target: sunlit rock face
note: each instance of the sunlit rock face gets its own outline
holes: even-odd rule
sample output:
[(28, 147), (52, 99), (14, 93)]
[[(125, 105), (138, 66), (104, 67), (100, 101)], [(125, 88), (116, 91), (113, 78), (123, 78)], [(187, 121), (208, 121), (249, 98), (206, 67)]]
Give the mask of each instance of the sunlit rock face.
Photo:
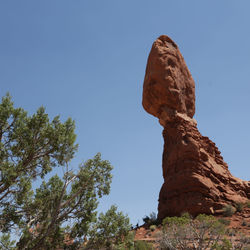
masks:
[(220, 213), (223, 206), (230, 203), (241, 202), (246, 202), (250, 197), (250, 182), (241, 180), (232, 176), (217, 147), (209, 138), (201, 135), (197, 128), (197, 123), (193, 118), (195, 111), (195, 83), (177, 46), (168, 36), (162, 35), (154, 42), (148, 58), (143, 88), (143, 106), (146, 111), (159, 119), (160, 124), (164, 127), (163, 134), (164, 141), (163, 160), (162, 164), (164, 181), (159, 196), (158, 213), (158, 217), (162, 219), (167, 216), (179, 215), (184, 212), (188, 212), (194, 216), (200, 213), (213, 214)]
[(170, 120), (178, 113), (187, 116), (188, 118), (192, 118), (195, 112), (195, 84), (193, 79), (177, 46), (168, 36), (161, 36), (153, 44), (148, 60), (144, 82), (143, 91), (143, 108), (149, 113), (159, 118), (163, 123)]

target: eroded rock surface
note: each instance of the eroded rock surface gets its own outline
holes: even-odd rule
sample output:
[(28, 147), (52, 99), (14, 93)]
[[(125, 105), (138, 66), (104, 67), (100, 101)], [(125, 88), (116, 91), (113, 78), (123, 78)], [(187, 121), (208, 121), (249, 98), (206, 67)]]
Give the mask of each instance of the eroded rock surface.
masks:
[(179, 215), (183, 212), (188, 212), (194, 216), (200, 213), (215, 214), (220, 212), (223, 206), (237, 202), (246, 202), (250, 197), (250, 182), (241, 180), (232, 176), (217, 147), (209, 138), (201, 135), (197, 128), (197, 124), (193, 116), (195, 112), (195, 83), (177, 46), (168, 36), (160, 36), (154, 43), (150, 52), (147, 65), (143, 89), (143, 107), (149, 113), (159, 118), (160, 124), (164, 127), (163, 134), (164, 140), (163, 163), (163, 173), (164, 183), (159, 194), (158, 217), (161, 219), (167, 216)]

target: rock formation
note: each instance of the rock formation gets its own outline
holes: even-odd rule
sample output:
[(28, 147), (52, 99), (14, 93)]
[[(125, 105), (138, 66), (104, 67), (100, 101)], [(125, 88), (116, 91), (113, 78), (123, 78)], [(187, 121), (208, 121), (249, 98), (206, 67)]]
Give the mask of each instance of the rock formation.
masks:
[(197, 128), (197, 123), (193, 118), (195, 111), (195, 83), (176, 44), (169, 37), (162, 35), (154, 42), (150, 53), (148, 59), (143, 89), (143, 106), (146, 111), (159, 119), (160, 124), (164, 127), (163, 134), (164, 140), (163, 163), (162, 165), (164, 182), (159, 195), (158, 214), (158, 218), (162, 219), (167, 216), (179, 215), (184, 212), (188, 212), (194, 216), (200, 213), (213, 214), (219, 213), (226, 204), (233, 204), (236, 202), (246, 202), (250, 197), (250, 182), (241, 180), (232, 176), (217, 147), (209, 138), (201, 135)]

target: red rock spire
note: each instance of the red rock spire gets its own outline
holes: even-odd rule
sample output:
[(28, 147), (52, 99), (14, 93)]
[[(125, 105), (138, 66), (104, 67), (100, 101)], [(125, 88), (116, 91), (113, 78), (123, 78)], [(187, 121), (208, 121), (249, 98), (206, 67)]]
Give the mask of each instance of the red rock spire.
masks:
[(178, 215), (184, 212), (188, 212), (193, 215), (201, 213), (212, 214), (220, 212), (223, 206), (230, 203), (240, 202), (244, 202), (250, 199), (250, 182), (241, 180), (232, 176), (217, 147), (209, 138), (201, 135), (197, 128), (197, 123), (193, 118), (195, 111), (195, 83), (177, 46), (168, 36), (162, 35), (154, 42), (148, 58), (143, 88), (143, 99), (142, 103), (145, 110), (159, 119), (160, 124), (164, 127), (163, 134), (164, 140), (163, 163), (162, 165), (164, 182), (160, 191), (158, 209), (158, 217), (161, 219), (167, 216)]

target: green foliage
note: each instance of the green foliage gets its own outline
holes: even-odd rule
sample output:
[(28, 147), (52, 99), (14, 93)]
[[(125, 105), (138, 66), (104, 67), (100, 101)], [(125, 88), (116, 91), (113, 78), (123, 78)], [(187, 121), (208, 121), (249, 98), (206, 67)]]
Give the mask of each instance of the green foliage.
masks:
[[(97, 199), (109, 193), (111, 180), (112, 177), (110, 173), (112, 167), (108, 161), (102, 161), (100, 152), (92, 159), (80, 165), (78, 173), (66, 169), (63, 180), (56, 175), (50, 178), (48, 182), (44, 181), (36, 191), (31, 202), (27, 203), (24, 208), (25, 210), (23, 218), (28, 223), (24, 225), (23, 229), (24, 233), (19, 242), (19, 248), (36, 249), (38, 246), (53, 249), (50, 242), (53, 242), (53, 246), (60, 246), (63, 242), (64, 236), (67, 234), (77, 242), (82, 243), (82, 239), (88, 235), (91, 223), (95, 221), (96, 217), (96, 210), (98, 203)], [(72, 227), (66, 229), (67, 231), (62, 228), (62, 224), (66, 222), (72, 222)]]
[(223, 234), (224, 235), (226, 232), (225, 225), (224, 225), (217, 220), (216, 218), (211, 215), (207, 215), (201, 214), (196, 217), (196, 218), (193, 222), (195, 230), (195, 235), (197, 235), (201, 240), (201, 242), (206, 240), (205, 239), (204, 237), (207, 235), (209, 235), (211, 239), (215, 239), (219, 240)]
[(133, 231), (129, 231), (127, 236), (123, 238), (121, 243), (114, 245), (116, 244), (111, 245), (109, 248), (109, 249), (120, 250), (134, 250), (135, 240), (134, 242), (135, 232)]
[(241, 212), (243, 210), (244, 206), (244, 204), (239, 202), (238, 202), (234, 204), (237, 212)]
[(250, 200), (246, 202), (246, 206), (249, 208), (250, 208)]
[(153, 225), (159, 225), (160, 223), (160, 222), (157, 218), (157, 216), (155, 212), (151, 212), (149, 216), (144, 216), (142, 219), (144, 223), (148, 226)]
[(236, 209), (231, 205), (226, 205), (223, 209), (223, 215), (227, 217), (231, 217), (236, 211)]
[(233, 246), (230, 240), (225, 238), (224, 237), (221, 241), (221, 242), (218, 243), (218, 242), (213, 245), (211, 249), (222, 250), (229, 250), (233, 249)]
[(120, 249), (128, 250), (126, 249), (133, 250), (134, 246), (134, 241), (135, 233), (134, 231), (130, 231), (127, 236), (123, 238), (123, 240), (122, 244), (119, 245), (114, 248), (117, 250), (119, 250), (119, 246), (123, 248)]
[(244, 233), (240, 233), (237, 235), (238, 241), (236, 242), (232, 242), (234, 243), (233, 245), (234, 249), (240, 249), (249, 250), (250, 248), (250, 237), (243, 234)]
[(188, 249), (189, 241), (187, 239), (192, 237), (192, 231), (190, 226), (191, 224), (191, 219), (185, 216), (181, 217), (166, 217), (163, 221), (163, 235), (160, 241), (160, 245), (161, 249)]
[(174, 226), (172, 225), (179, 226), (183, 226), (187, 225), (190, 221), (191, 219), (185, 216), (181, 216), (183, 217), (167, 217), (163, 220), (162, 225), (163, 223), (164, 228), (167, 228), (167, 226)]
[(148, 243), (144, 241), (135, 241), (134, 250), (152, 250), (153, 248), (152, 244)]
[[(112, 167), (108, 161), (101, 159), (100, 152), (93, 158), (81, 164), (77, 170), (70, 169), (69, 164), (77, 149), (75, 142), (76, 136), (74, 131), (75, 127), (74, 122), (70, 119), (61, 124), (58, 116), (50, 121), (43, 107), (39, 108), (35, 114), (30, 116), (22, 108), (14, 108), (10, 95), (5, 95), (0, 106), (0, 232), (0, 244), (7, 249), (28, 249), (56, 249), (60, 248), (71, 249), (77, 249), (93, 235), (93, 228), (97, 228), (96, 234), (103, 238), (104, 242), (120, 243), (128, 235), (129, 219), (117, 210), (113, 205), (106, 214), (101, 214), (97, 221), (97, 213), (98, 199), (109, 194), (112, 177), (111, 173)], [(63, 174), (62, 178), (57, 175), (52, 176), (49, 180), (45, 181), (46, 175), (56, 167), (61, 167)], [(16, 244), (11, 240), (9, 232), (14, 233), (16, 229), (20, 237)], [(40, 187), (33, 191), (32, 184), (39, 177), (42, 181)], [(69, 246), (66, 242), (71, 242)]]
[(17, 243), (13, 240), (11, 240), (11, 238), (10, 233), (5, 233), (7, 234), (2, 234), (0, 237), (0, 249), (12, 250), (16, 249), (15, 247), (15, 243)]
[(156, 230), (157, 226), (155, 225), (150, 225), (150, 227), (149, 227), (152, 232)]
[(230, 225), (230, 220), (227, 220), (223, 218), (219, 218), (218, 221), (223, 224), (227, 226)]
[(215, 217), (201, 214), (194, 219), (188, 218), (187, 216), (183, 217), (173, 217), (164, 219), (164, 230), (159, 243), (161, 249), (215, 249), (220, 250), (243, 249), (250, 249), (250, 238), (242, 234), (232, 230), (227, 230), (223, 224), (218, 220)]
[(100, 213), (100, 214), (97, 221), (93, 226), (90, 233), (90, 238), (88, 244), (89, 248), (99, 249), (103, 247), (109, 248), (113, 249), (114, 245), (118, 245), (123, 243), (124, 240), (125, 242), (128, 235), (129, 235), (129, 231), (131, 227), (131, 225), (129, 222), (129, 218), (121, 212), (117, 212), (117, 207), (113, 204), (110, 209), (104, 214), (105, 213)]
[(227, 233), (230, 237), (235, 236), (236, 236), (237, 233), (235, 229), (229, 229), (228, 228)]
[(32, 193), (31, 187), (32, 181), (39, 177), (43, 177), (56, 166), (60, 166), (72, 159), (77, 148), (75, 142), (76, 136), (74, 132), (75, 126), (73, 121), (69, 118), (65, 123), (61, 123), (58, 116), (50, 122), (48, 117), (43, 107), (39, 108), (35, 114), (30, 116), (21, 108), (15, 108), (8, 93), (2, 100), (0, 107), (0, 198), (0, 230), (5, 233), (15, 224), (17, 224), (22, 215), (18, 212), (24, 203), (29, 200)]
[(219, 241), (214, 244), (213, 245), (211, 249), (221, 250), (225, 250), (238, 249), (246, 250), (250, 249), (250, 238), (241, 233), (237, 233), (236, 232), (228, 234), (230, 236), (235, 236), (233, 237), (228, 238), (224, 237), (221, 241)]
[[(204, 215), (202, 214), (196, 217), (195, 221), (185, 213), (182, 217), (168, 217), (163, 220), (163, 229), (164, 227), (163, 235), (160, 241), (160, 245), (161, 249), (211, 249), (212, 245), (217, 243), (225, 232), (225, 227), (212, 216)], [(209, 239), (207, 238), (209, 235)]]

